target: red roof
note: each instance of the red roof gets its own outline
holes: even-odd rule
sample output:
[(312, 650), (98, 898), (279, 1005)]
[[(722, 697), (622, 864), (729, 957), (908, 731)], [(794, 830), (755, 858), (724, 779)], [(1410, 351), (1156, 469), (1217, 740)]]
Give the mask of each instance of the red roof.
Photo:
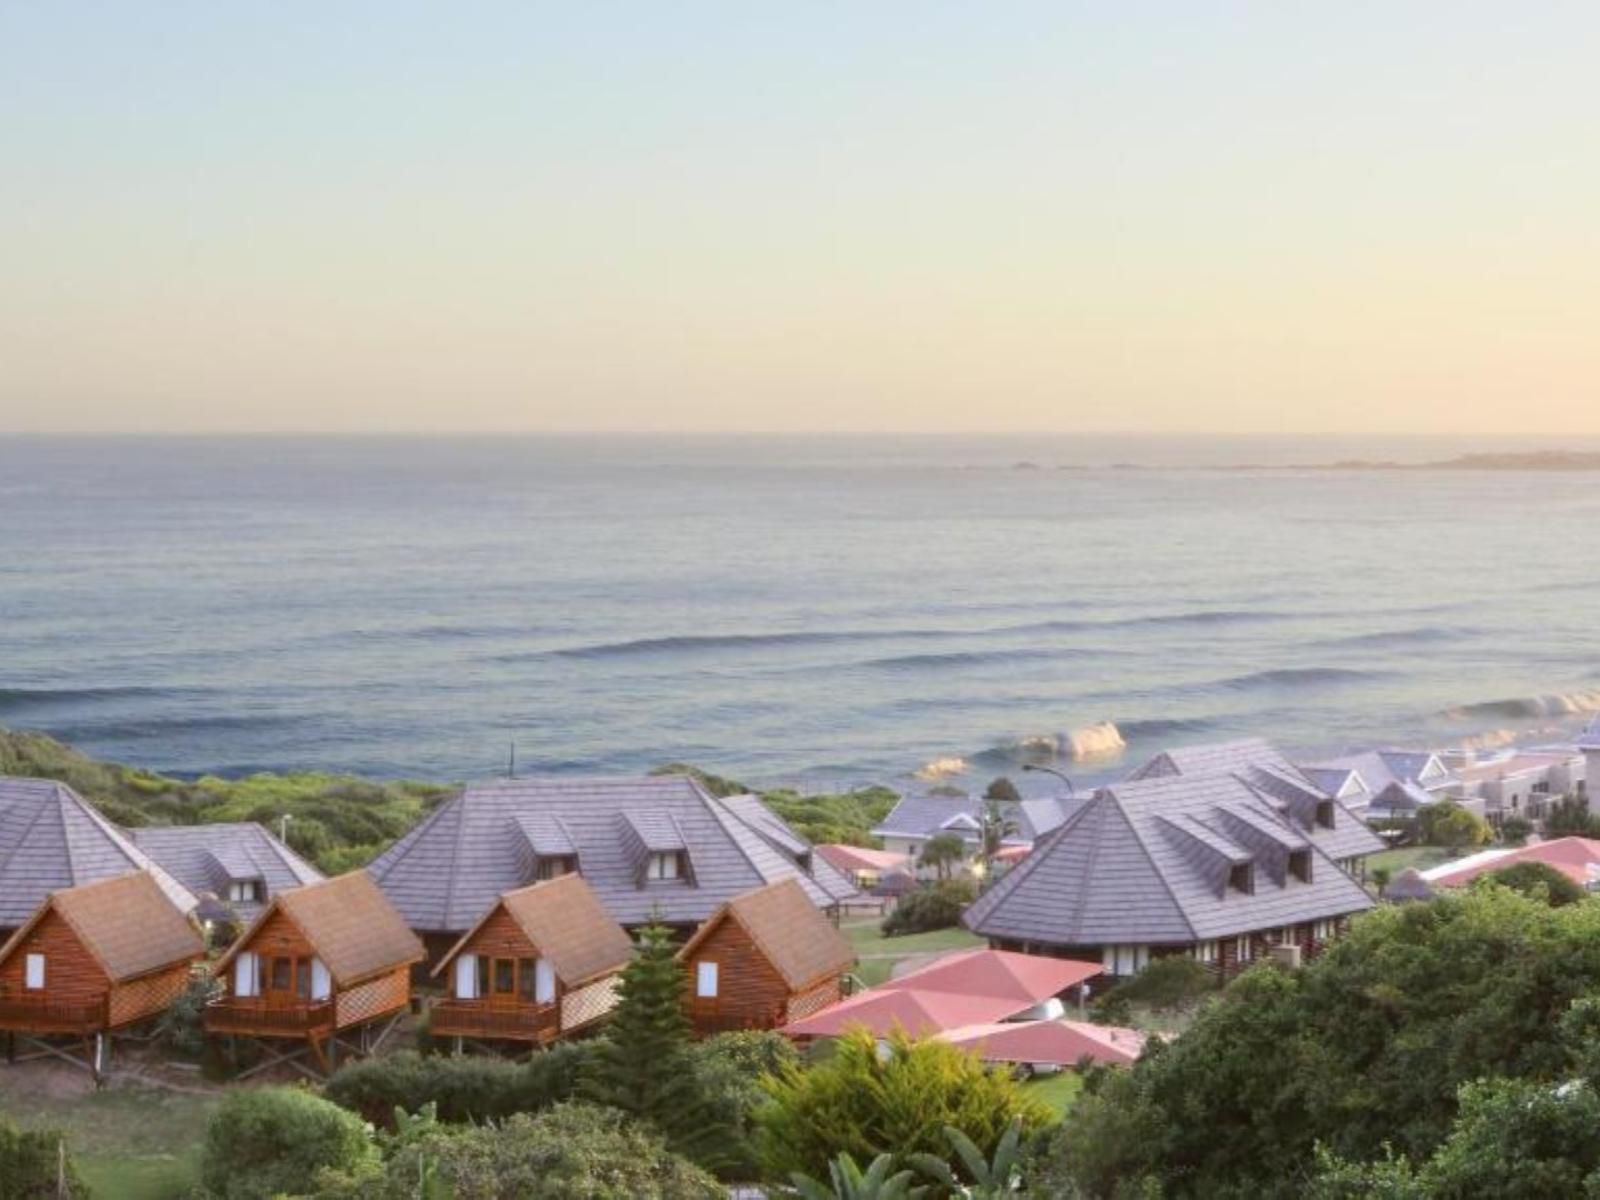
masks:
[(842, 871), (868, 871), (889, 872), (898, 870), (906, 866), (909, 857), (905, 854), (841, 844), (824, 844), (815, 847), (817, 853), (833, 866)]
[(1050, 1064), (1071, 1067), (1086, 1058), (1098, 1063), (1127, 1066), (1137, 1058), (1146, 1040), (1146, 1034), (1133, 1029), (1066, 1020), (1044, 1020), (1006, 1023), (987, 1023), (948, 1030), (939, 1035), (944, 1040), (961, 1047), (976, 1050), (985, 1061), (996, 1062)]
[(924, 967), (835, 1004), (810, 1017), (786, 1026), (784, 1032), (797, 1037), (837, 1036), (849, 1027), (860, 1025), (879, 1036), (886, 1036), (898, 1025), (913, 1036), (926, 1036), (962, 1027), (1000, 1021), (1019, 1014), (1103, 972), (1100, 964), (980, 948), (946, 956)]
[(1428, 872), (1425, 877), (1434, 885), (1450, 887), (1461, 886), (1486, 873), (1507, 868), (1523, 862), (1542, 862), (1558, 870), (1580, 885), (1586, 887), (1600, 879), (1600, 840), (1571, 836), (1529, 845), (1486, 860), (1480, 860), (1455, 871)]

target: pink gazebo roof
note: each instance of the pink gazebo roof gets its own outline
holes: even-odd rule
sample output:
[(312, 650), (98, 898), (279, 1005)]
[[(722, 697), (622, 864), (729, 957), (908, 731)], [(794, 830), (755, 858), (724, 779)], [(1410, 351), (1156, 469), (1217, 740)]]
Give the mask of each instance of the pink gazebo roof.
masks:
[(1600, 841), (1571, 835), (1493, 855), (1471, 856), (1454, 868), (1448, 863), (1423, 873), (1423, 878), (1433, 885), (1452, 887), (1465, 885), (1482, 874), (1507, 868), (1523, 862), (1542, 862), (1560, 871), (1581, 886), (1586, 887), (1600, 875)]
[(1112, 1065), (1128, 1065), (1137, 1058), (1146, 1040), (1146, 1034), (1133, 1029), (1063, 1019), (1006, 1023), (994, 1022), (950, 1029), (938, 1034), (942, 1039), (960, 1047), (977, 1051), (984, 1060), (1020, 1063), (1046, 1063), (1069, 1067), (1085, 1059)]
[(1001, 1021), (1020, 1014), (1103, 972), (1100, 964), (978, 948), (944, 957), (924, 967), (834, 1004), (810, 1017), (786, 1026), (784, 1032), (797, 1037), (836, 1037), (852, 1026), (862, 1026), (877, 1036), (886, 1036), (897, 1027), (915, 1036), (927, 1036), (962, 1027)]
[(906, 854), (841, 844), (824, 844), (816, 847), (816, 852), (837, 869), (846, 871), (857, 870), (888, 872), (903, 868), (909, 862)]

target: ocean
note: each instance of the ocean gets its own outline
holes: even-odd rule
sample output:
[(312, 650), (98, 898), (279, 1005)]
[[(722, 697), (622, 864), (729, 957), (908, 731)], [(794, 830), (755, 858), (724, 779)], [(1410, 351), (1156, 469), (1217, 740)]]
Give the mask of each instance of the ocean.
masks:
[(373, 438), (0, 438), (0, 725), (45, 730), (95, 755), (187, 776), (304, 768), (450, 780), (503, 774), (514, 743), (519, 772), (620, 773), (679, 759), (762, 785), (843, 788), (877, 780), (902, 785), (931, 760), (960, 759), (973, 786), (1016, 766), (1018, 741), (1113, 721), (1129, 745), (1121, 758), (1056, 764), (1082, 782), (1112, 775), (1167, 744), (1261, 734), (1307, 754), (1380, 744), (1446, 744), (1495, 730), (1534, 739), (1560, 736), (1600, 701), (1595, 630), (1600, 473), (1305, 470), (1352, 457), (1425, 461), (1471, 450), (1556, 446), (1555, 440), (1027, 437), (501, 437)]

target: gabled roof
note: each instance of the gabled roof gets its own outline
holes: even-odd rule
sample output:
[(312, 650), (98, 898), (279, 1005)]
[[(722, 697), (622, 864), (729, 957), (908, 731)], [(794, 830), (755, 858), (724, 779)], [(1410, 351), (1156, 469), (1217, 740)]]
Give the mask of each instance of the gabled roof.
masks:
[(148, 870), (167, 898), (185, 914), (196, 908), (197, 897), (67, 785), (51, 780), (5, 777), (0, 778), (0, 928), (17, 927), (29, 918), (50, 893), (138, 871)]
[(1600, 882), (1600, 840), (1569, 836), (1529, 845), (1516, 849), (1484, 852), (1422, 872), (1422, 880), (1442, 888), (1462, 886), (1485, 874), (1497, 871), (1525, 862), (1540, 862), (1552, 867), (1585, 888)]
[(785, 1028), (786, 1034), (799, 1037), (834, 1037), (857, 1025), (882, 1038), (898, 1027), (916, 1037), (1017, 1016), (1104, 972), (1100, 964), (979, 948), (945, 956), (931, 964), (846, 999)]
[(348, 988), (376, 975), (425, 959), (424, 947), (365, 871), (356, 870), (328, 880), (279, 893), (219, 961), (214, 971), (220, 976), (240, 951), (249, 947), (256, 933), (277, 912), (281, 912), (304, 936), (339, 988)]
[[(974, 842), (981, 828), (981, 817), (988, 802), (983, 799), (959, 796), (924, 795), (903, 797), (872, 832), (878, 836), (925, 838), (944, 832), (952, 833)], [(1016, 824), (1016, 832), (1005, 839), (1009, 843), (1034, 841), (1059, 825), (1072, 805), (1059, 799), (1048, 797), (1000, 802), (1001, 815)]]
[(620, 971), (631, 958), (632, 941), (622, 927), (613, 921), (580, 875), (571, 874), (505, 893), (442, 959), (432, 974), (440, 975), (495, 913), (503, 910), (519, 926), (542, 957), (550, 962), (561, 983), (572, 989), (594, 979)]
[(839, 870), (889, 872), (904, 869), (908, 863), (908, 856), (902, 853), (879, 850), (843, 844), (825, 844), (816, 847), (816, 854)]
[(1331, 758), (1303, 768), (1305, 775), (1313, 778), (1335, 772), (1354, 774), (1359, 780), (1364, 796), (1352, 797), (1357, 803), (1370, 801), (1389, 790), (1392, 797), (1408, 796), (1415, 803), (1430, 804), (1436, 798), (1427, 791), (1427, 787), (1441, 787), (1452, 782), (1454, 777), (1438, 756), (1430, 752), (1383, 749)]
[[(1358, 823), (1337, 802), (1323, 798), (1333, 809), (1335, 828), (1301, 824), (1282, 801), (1234, 774), (1191, 776), (1171, 773), (1104, 788), (966, 911), (963, 923), (983, 935), (1060, 946), (1097, 946), (1111, 944), (1183, 944), (1354, 913), (1374, 906), (1371, 898), (1335, 861), (1346, 856)], [(1229, 887), (1229, 869), (1246, 861), (1256, 865), (1252, 893)], [(1310, 854), (1311, 880), (1304, 881), (1285, 868), (1292, 852)], [(1362, 828), (1360, 846), (1382, 845)]]
[(261, 879), (269, 896), (277, 892), (323, 880), (323, 875), (256, 822), (179, 826), (151, 826), (128, 831), (133, 842), (195, 895), (210, 892), (225, 898), (230, 882)]
[(977, 1053), (984, 1061), (1026, 1064), (1049, 1064), (1071, 1067), (1084, 1060), (1110, 1065), (1128, 1065), (1137, 1059), (1147, 1039), (1147, 1034), (1135, 1029), (1062, 1019), (1032, 1021), (1000, 1022), (965, 1026), (940, 1032), (940, 1039)]
[(852, 947), (835, 926), (815, 906), (796, 881), (789, 878), (733, 898), (705, 921), (679, 952), (679, 958), (688, 962), (707, 937), (725, 921), (733, 920), (741, 926), (792, 990), (798, 991), (818, 981), (842, 974), (856, 961)]
[[(628, 927), (657, 918), (671, 924), (698, 924), (731, 897), (782, 878), (796, 878), (816, 906), (825, 907), (856, 891), (835, 872), (814, 867), (815, 878), (725, 802), (712, 798), (689, 777), (667, 775), (638, 778), (585, 779), (534, 777), (472, 785), (432, 814), (366, 868), (414, 930), (453, 932), (469, 929), (501, 894), (530, 884), (526, 821), (557, 817), (578, 855), (580, 873), (613, 918)], [(649, 842), (685, 846), (693, 868), (691, 880), (642, 881), (639, 869), (639, 848)]]
[(206, 948), (198, 932), (148, 871), (138, 871), (52, 893), (0, 949), (1, 962), (23, 945), (34, 926), (53, 910), (63, 919), (113, 983), (121, 983), (174, 965), (203, 957)]

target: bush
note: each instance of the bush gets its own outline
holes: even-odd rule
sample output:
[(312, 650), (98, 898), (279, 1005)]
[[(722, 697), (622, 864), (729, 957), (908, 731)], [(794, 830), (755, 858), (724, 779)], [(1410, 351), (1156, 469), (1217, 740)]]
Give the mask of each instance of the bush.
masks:
[(1553, 907), (1559, 907), (1586, 899), (1586, 890), (1561, 871), (1543, 862), (1527, 861), (1484, 874), (1474, 881), (1474, 886), (1504, 886)]
[(158, 1042), (175, 1055), (198, 1062), (205, 1055), (207, 1044), (203, 1021), (206, 1004), (221, 991), (221, 983), (207, 972), (201, 971), (192, 975), (184, 990), (159, 1017), (155, 1030)]
[(1153, 958), (1146, 967), (1134, 976), (1115, 985), (1096, 1001), (1096, 1012), (1128, 1012), (1132, 1006), (1140, 1006), (1160, 1012), (1173, 1012), (1193, 1008), (1202, 998), (1220, 989), (1219, 977), (1204, 965), (1182, 953)]
[(225, 1200), (268, 1200), (281, 1194), (300, 1194), (320, 1169), (356, 1171), (377, 1157), (366, 1127), (358, 1116), (299, 1087), (255, 1089), (229, 1091), (207, 1125), (202, 1152), (202, 1183), (210, 1193)]
[(787, 1066), (763, 1086), (773, 1102), (755, 1112), (760, 1160), (768, 1178), (786, 1179), (797, 1173), (826, 1178), (830, 1160), (843, 1151), (862, 1163), (886, 1152), (900, 1161), (922, 1151), (950, 1162), (953, 1153), (944, 1127), (960, 1129), (986, 1157), (993, 1154), (1011, 1122), (1020, 1118), (1025, 1134), (1048, 1123), (1052, 1113), (1005, 1070), (988, 1068), (975, 1056), (939, 1040), (914, 1041), (900, 1032), (891, 1036), (887, 1055), (880, 1055), (874, 1036), (858, 1029), (835, 1040), (833, 1056), (805, 1070)]
[(754, 1115), (768, 1099), (763, 1081), (787, 1068), (798, 1067), (801, 1059), (789, 1039), (774, 1031), (743, 1031), (720, 1034), (696, 1044), (689, 1054), (700, 1092), (714, 1126), (729, 1131), (733, 1140), (727, 1149), (727, 1162), (719, 1165), (719, 1173), (735, 1179), (754, 1179), (757, 1167)]
[(1501, 838), (1509, 846), (1523, 846), (1533, 831), (1533, 824), (1525, 818), (1520, 816), (1512, 816), (1505, 819), (1501, 824)]
[(1426, 844), (1442, 846), (1454, 851), (1485, 844), (1492, 839), (1493, 831), (1486, 821), (1453, 801), (1443, 800), (1421, 809), (1418, 816), (1419, 836)]
[(971, 881), (962, 879), (942, 881), (908, 894), (901, 899), (894, 910), (882, 923), (881, 930), (886, 937), (957, 927), (963, 912), (975, 900), (975, 888)]
[(563, 1043), (535, 1055), (526, 1064), (485, 1057), (422, 1055), (409, 1051), (356, 1061), (341, 1068), (325, 1086), (324, 1097), (379, 1127), (391, 1128), (396, 1108), (415, 1113), (432, 1102), (440, 1121), (451, 1123), (483, 1121), (541, 1109), (575, 1094), (579, 1073), (592, 1054), (592, 1043)]
[(1582, 796), (1563, 796), (1547, 809), (1543, 822), (1544, 834), (1551, 838), (1573, 835), (1588, 837), (1600, 837), (1600, 817), (1590, 811), (1587, 798)]
[(399, 1142), (381, 1172), (370, 1171), (324, 1176), (319, 1196), (331, 1200), (411, 1200), (420, 1195), (443, 1194), (459, 1200), (725, 1200), (726, 1191), (710, 1176), (668, 1150), (655, 1134), (616, 1111), (579, 1103), (562, 1103), (535, 1117), (516, 1115), (497, 1125), (471, 1128), (437, 1127)]
[(69, 1154), (63, 1155), (64, 1134), (53, 1130), (22, 1130), (0, 1118), (0, 1200), (71, 1200), (88, 1197), (90, 1193), (78, 1175)]

